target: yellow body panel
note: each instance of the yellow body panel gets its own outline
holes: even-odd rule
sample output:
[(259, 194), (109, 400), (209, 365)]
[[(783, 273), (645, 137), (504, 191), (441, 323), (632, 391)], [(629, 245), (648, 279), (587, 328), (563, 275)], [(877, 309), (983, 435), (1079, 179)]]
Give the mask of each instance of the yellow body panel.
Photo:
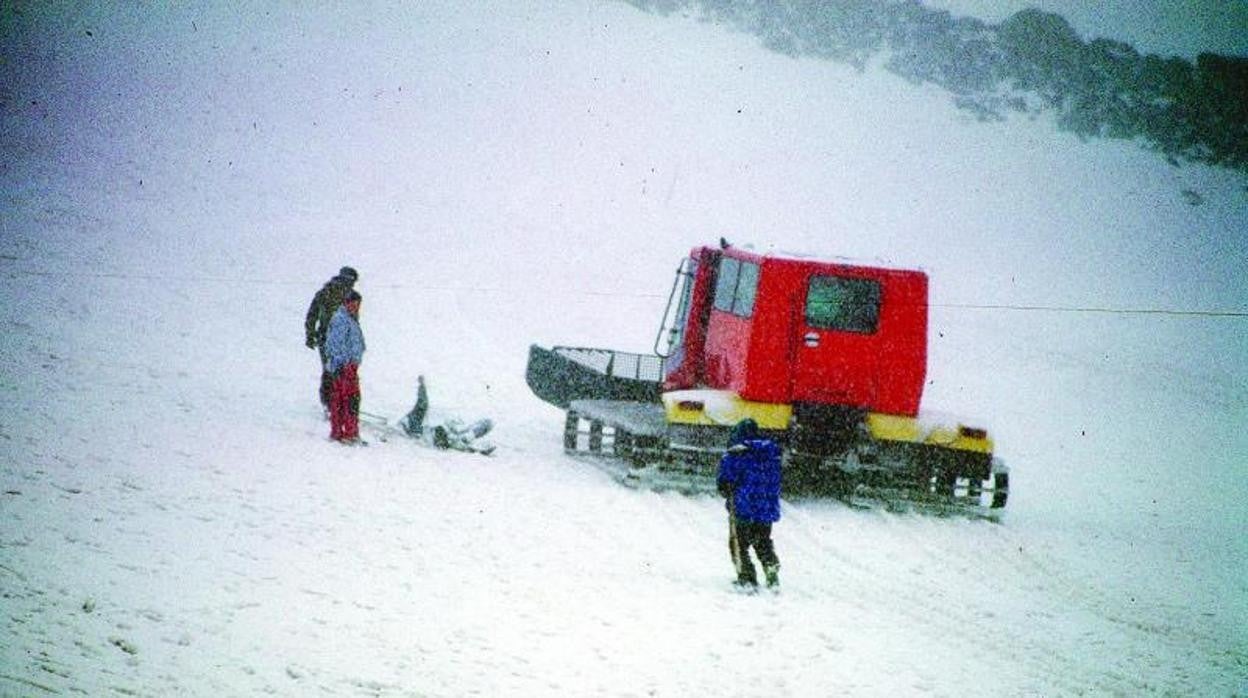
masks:
[(791, 405), (785, 404), (746, 401), (734, 392), (718, 390), (683, 390), (669, 392), (662, 395), (667, 422), (673, 424), (732, 426), (746, 418), (753, 418), (761, 428), (768, 430), (784, 430), (788, 428), (792, 412)]
[(866, 420), (869, 433), (876, 439), (894, 441), (918, 442), (923, 440), (923, 433), (916, 419), (908, 417), (878, 413), (868, 413)]
[(950, 449), (992, 454), (994, 444), (986, 435), (981, 438), (965, 433), (961, 424), (954, 428), (941, 425), (926, 430), (919, 420), (915, 418), (877, 413), (869, 413), (866, 420), (868, 429), (873, 438), (886, 441), (900, 441), (940, 446)]
[[(746, 418), (753, 418), (762, 429), (778, 431), (788, 430), (792, 413), (792, 406), (788, 404), (756, 402), (745, 400), (732, 391), (706, 389), (674, 391), (662, 395), (666, 419), (669, 424), (731, 426)], [(954, 427), (943, 426), (927, 427), (917, 418), (879, 413), (867, 413), (866, 422), (867, 430), (875, 440), (924, 444), (959, 450), (990, 454), (993, 450), (993, 442), (986, 435), (982, 438), (966, 432), (961, 425)]]

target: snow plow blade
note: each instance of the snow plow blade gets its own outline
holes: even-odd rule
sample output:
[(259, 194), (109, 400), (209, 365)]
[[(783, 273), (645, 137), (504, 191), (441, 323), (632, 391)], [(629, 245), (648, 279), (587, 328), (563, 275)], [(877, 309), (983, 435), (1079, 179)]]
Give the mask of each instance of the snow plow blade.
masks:
[(556, 346), (549, 350), (532, 344), (526, 370), (526, 382), (535, 395), (544, 401), (562, 409), (567, 409), (573, 400), (621, 400), (659, 403), (662, 384), (663, 362), (658, 356), (628, 353), (605, 349), (581, 348)]

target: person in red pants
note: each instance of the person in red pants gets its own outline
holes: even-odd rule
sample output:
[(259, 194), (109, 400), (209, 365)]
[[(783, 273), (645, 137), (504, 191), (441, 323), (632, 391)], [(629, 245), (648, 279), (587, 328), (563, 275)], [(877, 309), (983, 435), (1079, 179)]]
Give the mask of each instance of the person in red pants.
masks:
[(331, 319), (325, 345), (327, 358), (326, 371), (333, 376), (329, 407), (331, 428), (330, 438), (343, 443), (354, 444), (363, 443), (359, 435), (359, 411), (361, 394), (358, 370), (365, 348), (364, 338), (358, 320), (362, 298), (358, 292), (350, 291), (345, 296), (342, 304)]
[(324, 369), (328, 361), (325, 345), (328, 328), (333, 316), (341, 305), (346, 294), (354, 289), (354, 285), (359, 276), (357, 271), (349, 266), (343, 266), (337, 275), (328, 281), (315, 295), (308, 309), (305, 320), (306, 342), (307, 346), (318, 350), (322, 372), (319, 390), (319, 396), (322, 407), (328, 412), (330, 395), (332, 390), (333, 377)]

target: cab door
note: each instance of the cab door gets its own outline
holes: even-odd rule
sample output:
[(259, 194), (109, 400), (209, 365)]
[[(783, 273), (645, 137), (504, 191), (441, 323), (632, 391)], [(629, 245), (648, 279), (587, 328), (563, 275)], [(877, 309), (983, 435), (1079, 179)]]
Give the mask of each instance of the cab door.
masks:
[(818, 273), (808, 277), (804, 294), (799, 294), (795, 323), (792, 393), (793, 401), (870, 408), (874, 402), (880, 353), (878, 344), (882, 287), (878, 280), (844, 274)]

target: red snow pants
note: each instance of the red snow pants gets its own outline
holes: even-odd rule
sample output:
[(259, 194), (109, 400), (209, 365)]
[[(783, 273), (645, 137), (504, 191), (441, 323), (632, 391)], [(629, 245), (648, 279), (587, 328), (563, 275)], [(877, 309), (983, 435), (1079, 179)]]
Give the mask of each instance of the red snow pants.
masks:
[(341, 367), (334, 377), (331, 391), (329, 408), (331, 428), (331, 439), (342, 441), (357, 439), (359, 435), (359, 424), (358, 417), (361, 395), (357, 364), (347, 363)]

